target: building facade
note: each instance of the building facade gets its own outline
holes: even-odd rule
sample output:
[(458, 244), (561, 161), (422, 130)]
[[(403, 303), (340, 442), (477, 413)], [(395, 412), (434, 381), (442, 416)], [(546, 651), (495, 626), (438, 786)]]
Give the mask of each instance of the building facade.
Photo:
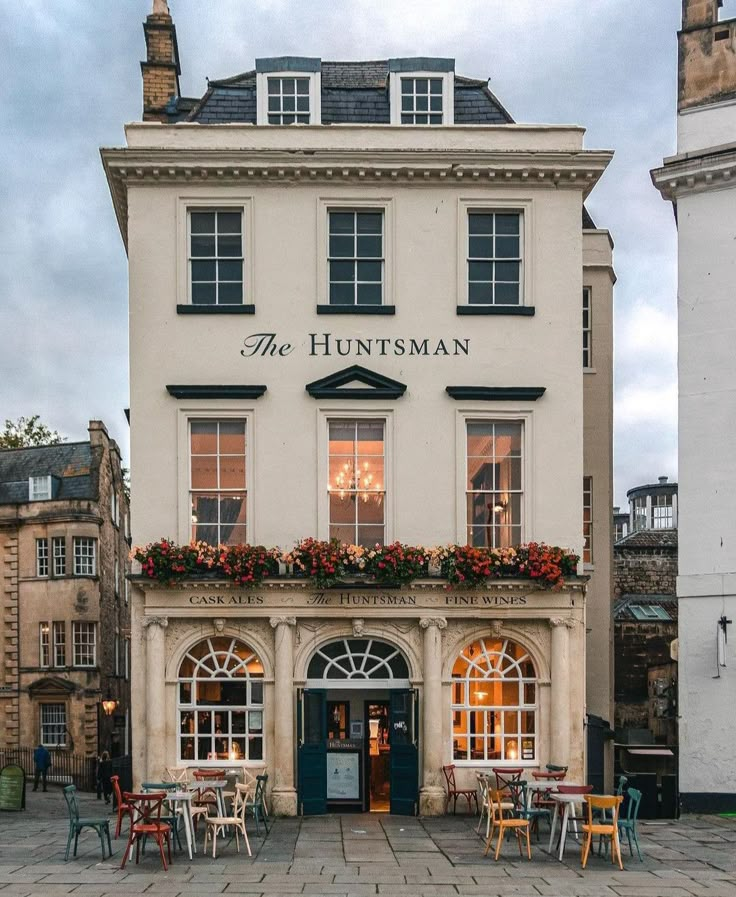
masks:
[[(3, 565), (2, 635), (4, 663), (0, 670), (0, 749), (31, 748), (41, 742), (51, 749), (89, 756), (108, 749), (114, 756), (127, 753), (130, 741), (129, 636), (129, 512), (119, 450), (101, 421), (90, 421), (88, 441), (0, 451), (0, 553)], [(107, 716), (100, 703), (109, 698), (118, 702), (113, 714)]]
[[(339, 64), (301, 56), (257, 60), (254, 71), (214, 83), (198, 101), (179, 97), (177, 37), (166, 4), (157, 0), (145, 28), (144, 122), (126, 126), (126, 146), (101, 152), (130, 268), (132, 487), (136, 544), (160, 539), (289, 547), (307, 536), (363, 546), (468, 544), (483, 549), (546, 541), (583, 555), (583, 478), (589, 476), (586, 533), (596, 557), (552, 591), (523, 580), (495, 580), (480, 588), (449, 588), (429, 569), (408, 587), (353, 579), (321, 590), (290, 568), (250, 589), (214, 577), (182, 577), (176, 585), (134, 576), (132, 603), (134, 719), (134, 776), (154, 778), (172, 765), (266, 765), (276, 813), (316, 812), (355, 801), (366, 808), (433, 814), (445, 811), (442, 765), (455, 763), (458, 782), (475, 784), (474, 771), (500, 765), (568, 765), (575, 778), (585, 774), (586, 649), (596, 656), (591, 697), (610, 719), (610, 398), (612, 275), (610, 238), (583, 215), (583, 201), (607, 166), (611, 153), (584, 149), (581, 127), (516, 125), (484, 82), (456, 76), (452, 59), (427, 58)], [(586, 339), (590, 353), (585, 378), (580, 349)], [(589, 437), (601, 448), (588, 454)]]
[(732, 762), (736, 725), (732, 711), (736, 697), (736, 674), (727, 637), (736, 615), (736, 524), (732, 510), (736, 496), (736, 419), (733, 399), (736, 380), (736, 360), (732, 348), (736, 331), (733, 288), (736, 259), (732, 237), (736, 231), (736, 193), (733, 180), (736, 146), (736, 19), (723, 19), (720, 0), (684, 0), (682, 28), (679, 34), (679, 79), (676, 153), (651, 174), (656, 187), (675, 207), (678, 236), (679, 506), (679, 570), (677, 587), (680, 627), (679, 655), (680, 783), (683, 807), (693, 810), (733, 809), (736, 798), (736, 772)]

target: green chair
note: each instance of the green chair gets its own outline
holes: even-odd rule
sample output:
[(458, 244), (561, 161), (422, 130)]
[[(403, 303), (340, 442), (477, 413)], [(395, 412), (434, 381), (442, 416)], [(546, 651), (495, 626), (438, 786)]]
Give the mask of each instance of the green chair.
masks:
[(510, 784), (512, 799), (515, 805), (515, 813), (518, 818), (529, 820), (531, 827), (536, 828), (537, 841), (540, 841), (539, 826), (540, 819), (545, 819), (547, 823), (551, 828), (551, 822), (552, 814), (550, 809), (545, 807), (536, 807), (531, 802), (531, 796), (528, 790), (528, 784), (526, 780), (520, 780)]
[(75, 785), (70, 785), (63, 788), (65, 799), (69, 813), (69, 831), (65, 857), (65, 861), (68, 861), (71, 844), (74, 838), (74, 858), (77, 854), (78, 840), (80, 832), (86, 827), (93, 828), (98, 834), (102, 850), (102, 860), (106, 859), (105, 852), (105, 844), (103, 835), (106, 835), (109, 856), (112, 856), (109, 823), (109, 818), (80, 817), (79, 808)]
[(626, 833), (631, 856), (633, 856), (632, 837), (636, 848), (639, 860), (643, 861), (639, 845), (637, 823), (640, 804), (642, 796), (642, 792), (633, 788), (627, 789), (628, 801), (625, 819), (619, 818), (618, 827), (620, 840), (622, 834)]
[(260, 835), (259, 821), (262, 820), (267, 834), (269, 833), (264, 797), (265, 797), (265, 789), (268, 778), (268, 774), (256, 775), (256, 786), (253, 798), (252, 800), (247, 800), (245, 805), (246, 813), (250, 813), (256, 821), (256, 834)]

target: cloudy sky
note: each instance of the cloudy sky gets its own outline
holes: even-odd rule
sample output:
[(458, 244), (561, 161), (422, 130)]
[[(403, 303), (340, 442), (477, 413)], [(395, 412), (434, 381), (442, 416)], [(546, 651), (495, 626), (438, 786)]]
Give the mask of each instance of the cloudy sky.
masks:
[[(252, 68), (254, 57), (292, 53), (342, 59), (424, 55), (455, 56), (457, 73), (491, 79), (491, 87), (518, 122), (577, 123), (587, 127), (586, 147), (615, 149), (615, 159), (587, 203), (597, 224), (610, 229), (615, 241), (616, 398), (615, 465), (616, 503), (625, 504), (626, 489), (663, 475), (676, 476), (676, 237), (672, 213), (651, 185), (648, 170), (674, 151), (676, 69), (680, 0), (401, 0), (325, 2), (321, 0), (170, 0), (182, 61), (182, 93), (198, 97), (206, 89), (206, 77), (221, 78)], [(0, 29), (0, 420), (36, 413), (71, 439), (84, 438), (88, 419), (102, 417), (127, 454), (127, 296), (126, 263), (97, 148), (123, 143), (123, 122), (141, 119), (140, 60), (144, 57), (143, 22), (151, 0), (3, 0)]]

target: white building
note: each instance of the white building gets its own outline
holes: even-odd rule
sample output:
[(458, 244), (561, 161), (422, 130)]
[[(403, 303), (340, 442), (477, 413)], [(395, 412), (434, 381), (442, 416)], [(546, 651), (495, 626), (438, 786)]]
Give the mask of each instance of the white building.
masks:
[[(337, 64), (303, 56), (256, 60), (255, 71), (213, 83), (197, 102), (179, 97), (177, 40), (166, 5), (158, 0), (145, 25), (144, 122), (126, 125), (126, 147), (102, 150), (104, 163), (129, 260), (132, 488), (135, 544), (161, 538), (288, 547), (307, 536), (363, 544), (508, 546), (538, 541), (584, 554), (586, 564), (552, 591), (522, 577), (451, 590), (428, 570), (411, 585), (375, 585), (355, 577), (328, 590), (285, 572), (248, 590), (227, 580), (193, 576), (172, 586), (140, 576), (133, 586), (133, 680), (136, 778), (159, 778), (167, 765), (266, 765), (277, 813), (318, 812), (346, 801), (397, 812), (444, 812), (443, 765), (456, 763), (458, 785), (475, 786), (474, 771), (499, 766), (567, 765), (576, 781), (586, 773), (585, 710), (610, 721), (612, 243), (583, 212), (583, 201), (607, 166), (611, 152), (586, 150), (579, 126), (516, 125), (484, 82), (456, 76), (452, 59), (425, 58)], [(327, 761), (345, 780), (327, 785)], [(602, 748), (593, 775), (602, 782)]]
[(736, 365), (736, 307), (733, 302), (736, 279), (736, 63), (736, 20), (719, 20), (721, 0), (684, 0), (682, 29), (679, 34), (679, 84), (677, 153), (651, 174), (656, 187), (674, 205), (678, 231), (679, 503), (679, 660), (680, 786), (683, 807), (691, 811), (734, 809), (736, 798), (736, 767), (733, 762), (736, 739), (736, 664), (731, 620), (736, 619)]

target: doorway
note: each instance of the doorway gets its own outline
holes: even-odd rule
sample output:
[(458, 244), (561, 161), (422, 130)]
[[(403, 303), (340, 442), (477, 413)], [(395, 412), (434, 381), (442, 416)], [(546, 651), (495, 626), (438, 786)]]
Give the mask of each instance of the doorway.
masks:
[(364, 702), (364, 718), (366, 722), (365, 737), (365, 750), (367, 758), (365, 791), (367, 798), (367, 810), (371, 812), (390, 812), (390, 751), (389, 726), (389, 700), (378, 701), (369, 699)]

